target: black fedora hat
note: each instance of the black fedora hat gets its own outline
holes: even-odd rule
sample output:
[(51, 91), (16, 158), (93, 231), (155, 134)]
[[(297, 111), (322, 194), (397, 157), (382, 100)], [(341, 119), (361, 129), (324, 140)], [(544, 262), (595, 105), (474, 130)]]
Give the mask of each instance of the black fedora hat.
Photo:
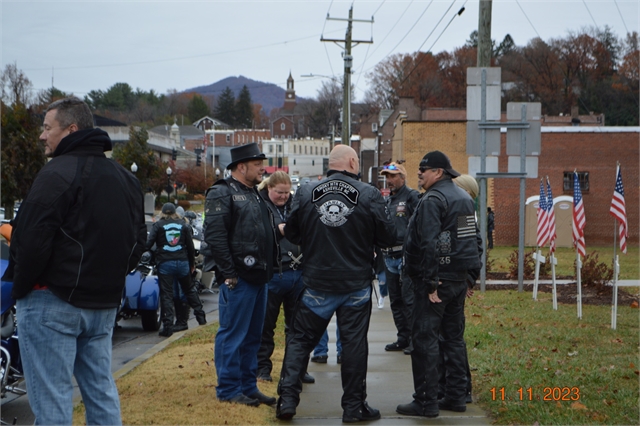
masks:
[(248, 144), (233, 148), (230, 150), (231, 156), (231, 162), (227, 165), (227, 169), (230, 169), (236, 165), (240, 163), (255, 160), (262, 160), (266, 159), (265, 153), (261, 153), (257, 143), (250, 143)]

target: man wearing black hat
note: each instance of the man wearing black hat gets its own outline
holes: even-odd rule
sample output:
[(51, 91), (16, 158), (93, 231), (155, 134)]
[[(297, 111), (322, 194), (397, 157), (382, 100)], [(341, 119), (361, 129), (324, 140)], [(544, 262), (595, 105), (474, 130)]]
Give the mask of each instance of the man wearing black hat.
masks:
[[(475, 221), (473, 202), (466, 192), (453, 183), (452, 178), (461, 175), (453, 169), (447, 156), (438, 150), (426, 154), (420, 163), (417, 183), (427, 191), (422, 197), (409, 223), (404, 248), (405, 273), (412, 279), (414, 294), (412, 337), (413, 350), (411, 354), (415, 394), (412, 403), (398, 405), (397, 410), (399, 414), (432, 417), (437, 417), (440, 409), (461, 412), (466, 411), (466, 364), (464, 340), (464, 304), (467, 288), (467, 273), (475, 278), (479, 274), (480, 264), (481, 237)], [(438, 365), (439, 351), (438, 344), (439, 334), (443, 339), (441, 348), (445, 353), (447, 375), (445, 397), (438, 401)]]
[(253, 406), (274, 404), (276, 400), (261, 393), (257, 387), (257, 355), (260, 345), (267, 300), (266, 284), (273, 276), (274, 257), (279, 251), (272, 214), (257, 192), (257, 186), (263, 179), (265, 154), (261, 153), (256, 142), (231, 149), (232, 162), (226, 167), (231, 171), (231, 176), (217, 181), (207, 192), (205, 206), (204, 238), (220, 274), (219, 280), (225, 283), (220, 287), (219, 302), (219, 327), (215, 340), (215, 363), (218, 379), (216, 391), (218, 400)]

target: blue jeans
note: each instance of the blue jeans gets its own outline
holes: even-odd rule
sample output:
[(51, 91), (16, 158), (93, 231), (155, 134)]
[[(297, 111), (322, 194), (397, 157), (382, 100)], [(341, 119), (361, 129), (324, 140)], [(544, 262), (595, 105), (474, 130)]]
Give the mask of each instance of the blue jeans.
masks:
[(86, 424), (121, 425), (119, 395), (111, 373), (112, 335), (117, 309), (85, 309), (75, 307), (60, 299), (49, 290), (33, 290), (25, 297), (17, 301), (17, 317), (20, 327), (19, 334), (21, 355), (31, 408), (35, 416), (35, 424), (60, 425), (72, 425), (73, 399), (73, 375), (78, 383), (86, 410)]
[(267, 301), (267, 286), (251, 284), (239, 277), (235, 288), (231, 290), (225, 285), (220, 285), (219, 302), (219, 328), (215, 338), (214, 356), (218, 380), (216, 392), (218, 400), (228, 400), (240, 394), (251, 395), (258, 391), (256, 384), (257, 378), (257, 354), (260, 346)]
[[(314, 349), (313, 356), (328, 356), (328, 343), (329, 337), (326, 329), (317, 346)], [(340, 334), (339, 329), (340, 328), (336, 327), (336, 347), (338, 357), (342, 354), (342, 343), (340, 339)]]
[(394, 258), (390, 258), (392, 257), (385, 256), (384, 258), (385, 264), (390, 273), (401, 275), (402, 257)]
[(389, 296), (388, 295), (388, 288), (386, 284), (386, 275), (385, 271), (383, 271), (376, 275), (379, 282), (380, 296), (385, 297)]

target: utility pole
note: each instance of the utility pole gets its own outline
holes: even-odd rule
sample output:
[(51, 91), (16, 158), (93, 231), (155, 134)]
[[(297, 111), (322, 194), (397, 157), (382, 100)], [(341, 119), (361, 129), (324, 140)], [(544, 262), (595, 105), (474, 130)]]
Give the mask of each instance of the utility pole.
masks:
[(477, 60), (477, 67), (491, 67), (491, 62), (492, 49), (491, 42), (491, 24), (492, 4), (492, 0), (480, 0), (479, 3), (478, 39)]
[[(491, 16), (492, 0), (479, 0), (479, 7), (478, 36), (477, 61), (477, 68), (491, 67)], [(481, 257), (482, 263), (482, 267), (480, 276), (482, 292), (485, 288), (486, 274), (486, 251), (487, 243), (486, 239), (487, 219), (487, 178), (483, 175), (480, 179), (480, 227), (481, 231), (483, 252)], [(483, 71), (482, 83), (481, 118), (481, 123), (486, 123), (486, 71)], [(481, 152), (481, 174), (486, 173), (486, 130), (482, 129)]]
[(374, 23), (373, 18), (370, 20), (361, 20), (353, 19), (353, 6), (350, 7), (348, 19), (340, 18), (332, 18), (328, 15), (326, 20), (348, 21), (345, 39), (326, 39), (321, 35), (321, 41), (325, 42), (344, 43), (343, 57), (344, 63), (343, 103), (342, 126), (342, 143), (351, 145), (350, 139), (351, 133), (351, 70), (353, 63), (353, 58), (351, 55), (352, 46), (355, 46), (361, 43), (373, 43), (372, 39), (368, 41), (362, 40), (352, 40), (352, 22), (361, 22)]

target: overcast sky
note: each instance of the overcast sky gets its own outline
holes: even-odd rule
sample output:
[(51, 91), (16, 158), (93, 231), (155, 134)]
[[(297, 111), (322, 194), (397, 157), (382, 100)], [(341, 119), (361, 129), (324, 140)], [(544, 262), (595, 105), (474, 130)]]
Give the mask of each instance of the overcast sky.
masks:
[[(38, 90), (51, 87), (52, 79), (56, 88), (82, 96), (91, 90), (105, 90), (117, 82), (126, 82), (134, 88), (165, 93), (171, 89), (182, 90), (212, 83), (227, 77), (240, 75), (286, 88), (286, 79), (291, 71), (298, 96), (315, 97), (322, 78), (302, 78), (308, 74), (343, 77), (342, 47), (330, 42), (321, 42), (320, 38), (344, 39), (347, 23), (326, 18), (347, 18), (352, 4), (354, 19), (374, 22), (354, 22), (354, 40), (373, 40), (373, 44), (360, 44), (352, 49), (356, 101), (361, 100), (367, 87), (366, 73), (389, 54), (431, 50), (436, 53), (462, 46), (478, 25), (478, 0), (395, 0), (315, 1), (311, 0), (150, 1), (14, 1), (2, 0), (2, 69), (8, 63), (17, 63)], [(622, 39), (627, 32), (639, 31), (639, 0), (493, 0), (492, 38), (499, 43), (509, 33), (519, 47), (525, 45), (536, 35), (547, 41), (590, 26), (609, 27)], [(466, 9), (462, 15), (456, 16), (463, 5)]]

